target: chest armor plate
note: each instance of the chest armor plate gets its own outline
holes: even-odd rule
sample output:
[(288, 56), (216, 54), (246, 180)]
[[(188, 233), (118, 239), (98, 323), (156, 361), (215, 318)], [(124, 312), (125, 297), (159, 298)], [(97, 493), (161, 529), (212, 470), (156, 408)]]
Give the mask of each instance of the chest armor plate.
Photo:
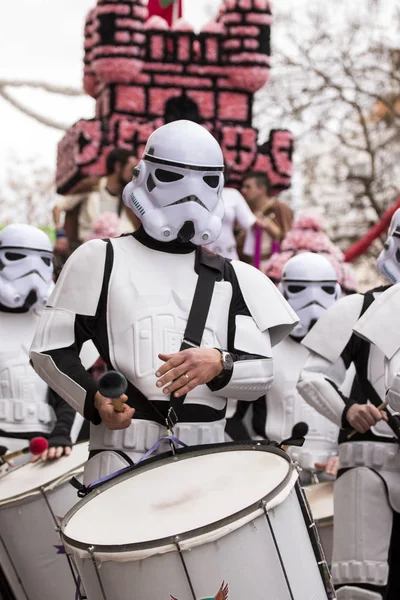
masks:
[(54, 410), (47, 404), (47, 385), (36, 373), (29, 363), (29, 348), (35, 332), (38, 319), (36, 313), (17, 314), (0, 313), (0, 428), (7, 432), (34, 431), (50, 432), (53, 428), (55, 420)]
[[(192, 301), (198, 277), (194, 270), (194, 252), (189, 254), (171, 254), (157, 251), (147, 248), (131, 237), (114, 240), (114, 264), (110, 280), (108, 296), (108, 330), (110, 341), (111, 360), (116, 369), (120, 369), (131, 382), (150, 400), (169, 400), (168, 396), (164, 395), (156, 386), (155, 372), (162, 362), (158, 357), (159, 353), (171, 354), (179, 351)], [(216, 282), (211, 305), (203, 337), (202, 346), (211, 348), (215, 347), (225, 349), (227, 345), (228, 314), (232, 293), (232, 288), (229, 282)], [(219, 409), (224, 408), (225, 400), (212, 394), (207, 386), (200, 386), (189, 393), (185, 402), (200, 404), (207, 404)], [(125, 257), (129, 251), (129, 260)]]

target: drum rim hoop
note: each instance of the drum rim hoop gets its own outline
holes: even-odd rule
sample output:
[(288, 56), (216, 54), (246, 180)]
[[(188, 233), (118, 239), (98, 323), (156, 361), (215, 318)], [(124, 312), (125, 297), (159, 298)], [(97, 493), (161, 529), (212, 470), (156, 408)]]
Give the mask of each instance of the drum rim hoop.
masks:
[(267, 504), (283, 491), (292, 478), (295, 467), (288, 454), (280, 448), (258, 442), (228, 442), (224, 443), (192, 446), (178, 450), (176, 455), (181, 455), (184, 460), (196, 456), (204, 454), (213, 454), (216, 449), (221, 452), (226, 452), (231, 450), (262, 451), (280, 456), (288, 462), (288, 471), (284, 479), (269, 493), (247, 507), (229, 516), (204, 526), (170, 536), (149, 541), (124, 544), (103, 545), (77, 541), (64, 533), (65, 528), (73, 516), (94, 497), (104, 492), (132, 476), (151, 470), (155, 463), (169, 464), (176, 462), (170, 451), (144, 462), (135, 469), (117, 476), (100, 487), (95, 489), (79, 502), (64, 516), (60, 528), (62, 540), (71, 547), (87, 551), (89, 554), (93, 552), (118, 554), (126, 552), (149, 550), (160, 547), (175, 545), (177, 540), (183, 542), (224, 527), (263, 508), (263, 502)]
[[(27, 502), (37, 499), (38, 497), (42, 497), (43, 493), (55, 490), (59, 481), (67, 483), (66, 476), (73, 477), (80, 473), (87, 461), (87, 458), (84, 461), (63, 474), (56, 477), (40, 486), (31, 489), (21, 493), (10, 496), (3, 500), (0, 500), (0, 510), (9, 508), (13, 506), (18, 506)], [(25, 463), (0, 476), (0, 480), (12, 474), (16, 470), (21, 469), (30, 463)], [(79, 446), (86, 444), (88, 447), (88, 442), (84, 441), (73, 445), (73, 448)]]

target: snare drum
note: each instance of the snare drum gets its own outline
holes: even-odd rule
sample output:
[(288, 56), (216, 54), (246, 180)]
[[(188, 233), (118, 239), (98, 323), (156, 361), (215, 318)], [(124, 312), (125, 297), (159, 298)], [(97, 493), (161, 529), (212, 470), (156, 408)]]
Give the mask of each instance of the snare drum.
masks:
[(286, 453), (274, 447), (249, 442), (242, 444), (223, 444), (193, 447), (178, 451), (175, 457), (169, 454), (145, 461), (135, 469), (124, 473), (96, 488), (67, 514), (61, 526), (64, 545), (76, 564), (89, 600), (198, 600), (202, 599), (303, 600), (335, 598), (329, 579), (321, 575), (317, 560), (326, 565), (316, 549), (317, 540), (309, 536), (316, 529), (305, 517), (307, 507), (297, 482), (297, 472)]
[(319, 534), (328, 563), (332, 564), (333, 535), (334, 503), (334, 481), (315, 484), (305, 488), (306, 493), (311, 509), (313, 517), (317, 525)]
[(42, 462), (30, 463), (15, 469), (0, 477), (0, 563), (12, 590), (17, 600), (74, 600), (76, 588), (73, 575), (57, 529), (66, 512), (77, 502), (77, 492), (68, 482), (74, 476), (83, 477), (83, 466), (88, 456), (88, 443), (73, 446), (72, 454), (68, 457), (63, 457), (53, 462)]

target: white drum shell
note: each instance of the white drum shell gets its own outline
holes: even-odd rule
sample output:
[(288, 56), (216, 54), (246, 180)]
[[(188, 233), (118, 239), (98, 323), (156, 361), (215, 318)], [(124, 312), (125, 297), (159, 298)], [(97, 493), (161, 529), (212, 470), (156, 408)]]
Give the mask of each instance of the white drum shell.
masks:
[[(250, 598), (254, 600), (265, 600), (266, 594), (273, 599), (288, 600), (292, 599), (285, 577), (289, 580), (293, 596), (297, 600), (323, 599), (327, 596), (320, 574), (294, 486), (297, 475), (291, 463), (285, 485), (277, 493), (266, 495), (268, 519), (258, 501), (250, 510), (230, 515), (228, 509), (225, 516), (229, 521), (211, 523), (203, 532), (197, 529), (191, 533), (183, 533), (167, 540), (163, 539), (144, 544), (109, 546), (92, 546), (66, 537), (65, 532), (79, 510), (80, 506), (90, 507), (90, 496), (74, 508), (65, 518), (62, 527), (66, 549), (72, 554), (83, 582), (89, 600), (137, 600), (171, 599), (186, 600), (193, 597), (183, 568), (182, 559), (185, 563), (195, 595), (198, 600), (215, 597), (223, 582), (229, 585), (229, 599)], [(199, 481), (199, 494), (205, 498), (207, 486), (205, 481)], [(122, 509), (129, 521), (129, 502)], [(95, 501), (93, 519), (98, 511), (99, 505)], [(136, 511), (132, 495), (131, 511)], [(181, 549), (180, 555), (174, 541), (178, 543)], [(80, 531), (77, 527), (71, 526), (70, 530)], [(112, 523), (112, 506), (109, 515)], [(96, 490), (91, 497), (96, 500)], [(103, 590), (99, 587), (99, 576)]]
[[(74, 447), (72, 455), (60, 459), (57, 465), (53, 464), (38, 463), (25, 465), (0, 477), (0, 563), (17, 600), (73, 600), (76, 590), (74, 581), (56, 526), (55, 517), (58, 525), (65, 514), (78, 501), (77, 492), (68, 482), (74, 476), (83, 479), (83, 465), (88, 454), (88, 443)], [(27, 480), (33, 481), (35, 472), (41, 481), (41, 487), (30, 488), (28, 484), (24, 494), (21, 490), (24, 472), (27, 472)], [(12, 489), (18, 493), (8, 498), (5, 497), (7, 492), (11, 494)]]

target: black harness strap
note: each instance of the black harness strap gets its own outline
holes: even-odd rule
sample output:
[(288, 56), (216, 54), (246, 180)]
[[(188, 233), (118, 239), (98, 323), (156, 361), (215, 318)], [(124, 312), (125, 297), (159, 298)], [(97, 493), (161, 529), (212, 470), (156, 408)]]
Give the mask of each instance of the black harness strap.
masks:
[[(199, 247), (199, 275), (188, 319), (183, 339), (181, 344), (180, 351), (191, 348), (196, 348), (200, 347), (208, 315), (212, 299), (215, 283), (220, 276), (220, 269), (218, 263), (216, 263), (216, 268), (212, 265), (204, 263), (210, 262), (202, 259), (201, 253), (205, 251)], [(167, 428), (171, 431), (178, 421), (178, 414), (185, 401), (186, 396), (175, 397), (172, 392), (170, 399), (166, 421)]]

